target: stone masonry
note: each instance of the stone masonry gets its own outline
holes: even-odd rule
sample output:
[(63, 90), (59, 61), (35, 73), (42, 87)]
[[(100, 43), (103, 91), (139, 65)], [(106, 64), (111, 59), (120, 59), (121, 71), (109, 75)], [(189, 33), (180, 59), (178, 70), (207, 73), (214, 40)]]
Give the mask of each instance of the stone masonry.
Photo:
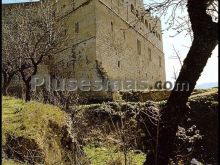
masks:
[(48, 66), (50, 70), (52, 68), (62, 68), (63, 71), (70, 73), (70, 77), (79, 80), (85, 79), (93, 82), (96, 80), (100, 80), (104, 82), (108, 80), (117, 80), (121, 81), (130, 80), (136, 81), (147, 80), (149, 87), (153, 87), (156, 81), (165, 81), (165, 63), (162, 40), (161, 25), (159, 18), (152, 16), (150, 12), (145, 9), (142, 0), (56, 0), (57, 14), (59, 17), (59, 21), (63, 21), (68, 34), (67, 47), (54, 57), (52, 64)]

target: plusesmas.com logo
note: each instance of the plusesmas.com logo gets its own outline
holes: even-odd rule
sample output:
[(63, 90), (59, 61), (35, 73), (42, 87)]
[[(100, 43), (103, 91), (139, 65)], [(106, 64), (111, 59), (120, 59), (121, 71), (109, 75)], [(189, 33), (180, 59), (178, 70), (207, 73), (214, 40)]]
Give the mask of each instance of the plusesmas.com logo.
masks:
[(163, 81), (157, 81), (154, 83), (149, 84), (148, 80), (96, 80), (80, 79), (78, 80), (74, 78), (53, 78), (49, 75), (44, 76), (36, 75), (38, 76), (33, 76), (31, 82), (31, 89), (32, 91), (36, 91), (38, 87), (45, 87), (47, 91), (70, 91), (70, 92), (79, 90), (84, 92), (89, 91), (99, 92), (104, 91), (141, 91), (153, 89), (160, 90), (171, 90), (175, 87), (173, 86), (176, 85), (176, 89), (178, 89), (178, 91), (188, 91), (189, 89), (189, 83), (182, 83), (178, 85), (169, 81), (161, 82)]

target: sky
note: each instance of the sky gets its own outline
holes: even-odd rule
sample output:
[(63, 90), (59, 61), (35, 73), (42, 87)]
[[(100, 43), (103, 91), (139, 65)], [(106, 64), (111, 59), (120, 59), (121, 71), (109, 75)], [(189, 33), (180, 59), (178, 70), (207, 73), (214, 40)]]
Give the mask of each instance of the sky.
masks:
[[(169, 58), (175, 55), (174, 47), (178, 52), (181, 57), (182, 61), (184, 60), (188, 52), (192, 42), (190, 37), (185, 35), (187, 33), (181, 33), (174, 37), (170, 37), (176, 34), (176, 32), (172, 30), (168, 30), (163, 32), (163, 48), (165, 56), (166, 77), (167, 81), (174, 81), (173, 76), (174, 68), (173, 70), (174, 67), (176, 71), (180, 71), (181, 66), (178, 60)], [(218, 82), (218, 45), (213, 52), (212, 55), (204, 69), (198, 81), (197, 80), (197, 85), (213, 82)], [(163, 16), (165, 17), (160, 17), (162, 25), (162, 30), (166, 29), (167, 26), (168, 25), (164, 23), (167, 21), (167, 17)], [(189, 14), (185, 11), (184, 10), (183, 13), (179, 11), (178, 10), (177, 17), (180, 16), (187, 14)], [(143, 0), (145, 4), (148, 1), (148, 2), (153, 0), (144, 0)], [(168, 10), (168, 12), (172, 12), (170, 11)]]
[(21, 2), (34, 1), (39, 1), (37, 0), (2, 0), (2, 3), (16, 3)]
[[(174, 81), (173, 77), (174, 67), (176, 71), (180, 71), (180, 65), (178, 61), (178, 60), (173, 59), (169, 58), (175, 54), (173, 48), (174, 46), (177, 51), (178, 51), (183, 61), (188, 52), (189, 48), (191, 44), (191, 40), (190, 38), (185, 36), (185, 34), (180, 34), (174, 37), (170, 37), (170, 36), (175, 34), (175, 32), (171, 30), (167, 31), (164, 31), (163, 36), (163, 47), (165, 56), (166, 76), (166, 80), (169, 81)], [(214, 50), (212, 55), (204, 69), (197, 83), (198, 85), (200, 84), (214, 82), (218, 82), (218, 48), (217, 46), (215, 50)], [(23, 2), (29, 0), (4, 0), (1, 2), (6, 3)], [(163, 17), (161, 17), (162, 26), (162, 30), (166, 27), (165, 22), (167, 19)], [(147, 0), (144, 0), (145, 4)], [(36, 0), (31, 0), (34, 1), (38, 1)], [(181, 13), (178, 14), (181, 15)]]

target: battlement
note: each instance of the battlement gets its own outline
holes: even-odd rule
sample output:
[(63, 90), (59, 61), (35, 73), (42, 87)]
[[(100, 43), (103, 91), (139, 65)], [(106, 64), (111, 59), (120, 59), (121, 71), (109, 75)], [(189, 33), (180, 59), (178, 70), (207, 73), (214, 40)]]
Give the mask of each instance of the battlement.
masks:
[[(142, 0), (96, 0), (98, 1), (104, 5), (108, 6), (109, 9), (116, 13), (120, 17), (121, 17), (125, 20), (133, 27), (139, 32), (147, 38), (151, 40), (158, 40), (154, 43), (162, 42), (161, 22), (159, 18), (155, 16), (151, 16), (151, 13), (145, 8)], [(160, 47), (162, 48), (162, 44)]]

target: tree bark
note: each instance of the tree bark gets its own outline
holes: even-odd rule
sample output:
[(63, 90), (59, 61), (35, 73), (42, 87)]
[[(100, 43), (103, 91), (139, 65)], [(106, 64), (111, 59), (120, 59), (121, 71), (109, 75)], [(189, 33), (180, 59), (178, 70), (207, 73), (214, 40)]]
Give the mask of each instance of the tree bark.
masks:
[(3, 96), (7, 96), (8, 95), (8, 91), (9, 85), (4, 83), (3, 86)]
[(6, 96), (8, 95), (8, 89), (11, 82), (12, 78), (15, 74), (14, 73), (10, 74), (3, 72), (3, 95)]
[(203, 70), (206, 65), (208, 60), (218, 43), (218, 28), (217, 23), (213, 22), (211, 17), (206, 13), (207, 5), (207, 0), (188, 0), (188, 4), (187, 6), (190, 19), (194, 36), (194, 40), (182, 67), (174, 88), (172, 91), (165, 108), (161, 110), (161, 116), (159, 128), (159, 135), (158, 140), (157, 153), (152, 152), (148, 155), (144, 165), (166, 165), (169, 163), (169, 159), (174, 155), (173, 150), (175, 146), (175, 142), (176, 134), (178, 127), (182, 120), (186, 118), (187, 111), (186, 104), (188, 99), (195, 87), (196, 83), (200, 76)]
[[(36, 75), (38, 68), (38, 64), (34, 64), (33, 67), (33, 71), (32, 73), (28, 73), (24, 71), (26, 70), (21, 68), (19, 71), (21, 75), (23, 81), (25, 85), (25, 101), (28, 102), (31, 100), (31, 80), (32, 76)], [(30, 75), (27, 75), (28, 74)]]
[(28, 102), (31, 100), (31, 90), (30, 81), (26, 81), (25, 84), (25, 101)]
[(4, 84), (3, 87), (3, 96), (7, 96), (8, 95), (8, 91), (9, 85), (7, 84), (8, 85)]

